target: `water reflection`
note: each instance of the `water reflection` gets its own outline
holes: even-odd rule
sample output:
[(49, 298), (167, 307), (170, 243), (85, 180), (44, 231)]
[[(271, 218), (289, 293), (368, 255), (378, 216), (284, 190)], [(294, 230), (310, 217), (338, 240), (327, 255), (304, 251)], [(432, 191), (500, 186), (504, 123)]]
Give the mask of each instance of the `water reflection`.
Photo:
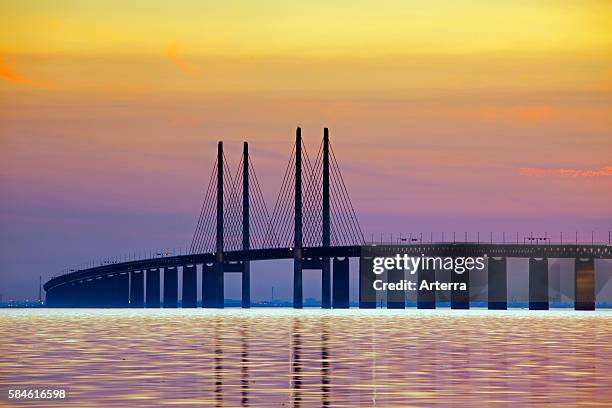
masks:
[(301, 357), (301, 333), (302, 329), (300, 323), (300, 319), (296, 318), (293, 323), (292, 340), (291, 344), (292, 356), (291, 366), (292, 372), (292, 387), (293, 395), (292, 400), (295, 407), (301, 406), (302, 397), (301, 396), (302, 382), (301, 373), (302, 369), (301, 364), (302, 364)]
[(248, 359), (248, 343), (249, 339), (248, 334), (248, 324), (246, 320), (243, 320), (241, 326), (240, 332), (241, 344), (241, 358), (240, 362), (241, 372), (241, 406), (248, 407), (249, 374)]
[[(608, 406), (612, 396), (612, 375), (608, 363), (612, 358), (612, 313), (608, 311), (587, 312), (467, 311), (371, 310), (367, 311), (279, 310), (178, 310), (22, 310), (0, 311), (0, 327), (3, 337), (0, 347), (0, 387), (5, 390), (9, 387), (66, 386), (71, 397), (61, 406), (137, 406), (192, 404), (203, 406), (419, 406), (503, 406), (545, 404), (560, 406)], [(48, 406), (48, 403), (33, 403), (29, 406)]]
[(330, 377), (330, 368), (328, 348), (328, 319), (323, 317), (321, 325), (321, 382), (322, 406), (329, 406)]
[(215, 400), (215, 406), (219, 407), (223, 407), (223, 381), (222, 377), (223, 371), (223, 359), (222, 340), (220, 337), (219, 324), (220, 324), (218, 319), (213, 319), (213, 339), (214, 349), (214, 370), (215, 386), (214, 390)]

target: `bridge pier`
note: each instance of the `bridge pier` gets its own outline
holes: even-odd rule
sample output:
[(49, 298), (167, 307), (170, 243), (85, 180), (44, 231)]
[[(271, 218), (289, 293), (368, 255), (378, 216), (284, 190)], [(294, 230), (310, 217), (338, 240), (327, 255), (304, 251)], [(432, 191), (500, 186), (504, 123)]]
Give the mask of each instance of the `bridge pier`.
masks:
[(101, 286), (100, 282), (101, 278), (99, 279), (94, 277), (94, 278), (86, 280), (86, 284), (88, 288), (88, 292), (90, 295), (88, 302), (88, 307), (94, 308), (101, 307), (103, 298), (102, 297)]
[(79, 291), (78, 298), (78, 306), (76, 307), (82, 308), (86, 308), (90, 307), (91, 291), (89, 286), (86, 280), (80, 280), (77, 285)]
[(69, 303), (71, 308), (72, 307), (80, 308), (83, 301), (83, 294), (81, 290), (82, 286), (79, 282), (80, 281), (74, 281), (70, 283), (70, 294), (71, 298)]
[[(406, 299), (405, 291), (391, 290), (387, 290), (387, 309), (405, 309)], [(405, 271), (402, 269), (387, 270), (387, 282), (392, 283), (400, 283), (405, 277)]]
[(67, 297), (65, 301), (64, 307), (77, 308), (82, 308), (83, 304), (86, 299), (84, 295), (82, 281), (78, 280), (74, 280), (69, 282), (65, 284), (66, 287), (65, 291)]
[(73, 297), (72, 301), (73, 307), (84, 308), (86, 303), (88, 299), (88, 296), (85, 289), (85, 280), (79, 280), (71, 282), (74, 291), (73, 293)]
[(435, 281), (435, 269), (419, 269), (417, 273), (417, 309), (436, 309), (436, 290), (420, 289), (421, 282), (424, 280), (429, 284)]
[(376, 279), (376, 276), (373, 272), (373, 257), (360, 257), (359, 272), (359, 309), (367, 309), (376, 308), (376, 291), (373, 287), (373, 284)]
[(85, 293), (87, 297), (85, 300), (84, 305), (87, 308), (93, 308), (102, 307), (101, 300), (101, 296), (99, 292), (99, 286), (98, 282), (100, 282), (95, 278), (92, 278), (83, 280), (83, 285), (85, 289)]
[(197, 269), (196, 265), (184, 265), (182, 268), (183, 273), (182, 290), (182, 308), (193, 308), (197, 307)]
[(159, 269), (150, 269), (146, 271), (146, 308), (160, 308), (160, 273)]
[(213, 308), (217, 307), (218, 302), (217, 298), (218, 292), (216, 285), (217, 282), (216, 277), (215, 265), (213, 262), (212, 264), (204, 263), (202, 266), (202, 307), (207, 308)]
[(92, 294), (91, 285), (86, 284), (88, 283), (86, 279), (78, 281), (77, 287), (79, 292), (78, 294), (77, 307), (82, 308), (91, 308), (91, 301)]
[(575, 273), (574, 277), (575, 285), (575, 310), (595, 310), (595, 273), (594, 258), (575, 258)]
[(451, 290), (450, 296), (451, 300), (451, 309), (470, 309), (470, 270), (466, 269), (462, 274), (458, 274), (457, 272), (453, 271), (450, 272), (451, 276), (451, 283), (465, 283), (466, 287), (466, 290)]
[(68, 308), (75, 307), (76, 301), (75, 303), (74, 297), (76, 294), (73, 281), (65, 284), (64, 307)]
[(79, 282), (79, 286), (81, 291), (81, 297), (79, 307), (84, 308), (90, 308), (94, 307), (93, 301), (94, 297), (94, 288), (91, 280), (84, 279)]
[(242, 270), (241, 289), (242, 293), (241, 300), (241, 308), (251, 308), (250, 283), (250, 261), (244, 260), (242, 266)]
[(71, 305), (70, 297), (71, 295), (71, 283), (68, 282), (63, 285), (62, 286), (62, 298), (61, 307), (65, 308), (69, 308)]
[(68, 308), (70, 306), (69, 301), (70, 303), (70, 289), (69, 287), (70, 283), (65, 283), (61, 288), (60, 307), (64, 308)]
[(129, 307), (129, 273), (125, 272), (114, 274), (114, 303), (115, 307), (124, 308)]
[(303, 284), (302, 277), (303, 273), (302, 262), (302, 253), (301, 249), (296, 248), (294, 253), (293, 288), (293, 308), (299, 309), (303, 308)]
[(224, 265), (222, 260), (214, 262), (214, 270), (215, 284), (216, 292), (214, 297), (215, 303), (214, 307), (219, 308), (224, 308)]
[(176, 267), (172, 266), (173, 267), (164, 267), (164, 308), (178, 308), (178, 271)]
[(330, 268), (331, 270), (330, 257), (323, 257), (322, 262), (322, 270), (321, 268), (322, 276), (322, 305), (321, 303), (322, 308), (327, 309), (332, 308), (332, 288), (331, 273)]
[(349, 257), (342, 258), (344, 259), (333, 258), (333, 308), (349, 308)]
[(67, 292), (66, 285), (68, 284), (61, 284), (63, 285), (59, 285), (56, 289), (56, 294), (54, 299), (55, 301), (55, 305), (53, 306), (60, 308), (66, 307), (65, 305)]
[(487, 263), (488, 261), (488, 310), (507, 310), (507, 267), (506, 258), (497, 258), (489, 257)]
[(139, 308), (144, 307), (144, 271), (134, 271), (130, 273), (131, 277), (130, 288), (130, 307), (135, 308)]
[(93, 291), (93, 286), (90, 280), (84, 279), (80, 281), (80, 285), (82, 292), (82, 300), (80, 306), (84, 308), (89, 308), (93, 307), (93, 301), (92, 301), (94, 296)]
[(98, 300), (98, 304), (97, 307), (105, 308), (108, 307), (115, 307), (115, 287), (114, 276), (103, 276), (96, 280), (96, 281), (100, 296)]
[(529, 310), (549, 310), (548, 278), (548, 258), (537, 259), (535, 258), (529, 258)]

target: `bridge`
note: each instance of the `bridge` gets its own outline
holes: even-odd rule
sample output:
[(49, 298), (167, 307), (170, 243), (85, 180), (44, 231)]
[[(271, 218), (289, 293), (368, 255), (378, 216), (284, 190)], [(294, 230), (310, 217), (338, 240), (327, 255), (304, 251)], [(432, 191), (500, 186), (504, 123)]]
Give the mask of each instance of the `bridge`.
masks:
[[(377, 306), (372, 291), (372, 258), (382, 253), (449, 257), (482, 256), (487, 258), (488, 305), (489, 309), (507, 309), (507, 258), (529, 258), (529, 309), (549, 309), (548, 258), (573, 258), (575, 266), (575, 310), (595, 310), (595, 259), (612, 259), (612, 246), (595, 244), (518, 243), (496, 243), (466, 242), (428, 242), (416, 241), (381, 244), (366, 243), (336, 159), (326, 127), (317, 155), (311, 160), (302, 140), (301, 129), (297, 127), (295, 142), (273, 210), (268, 211), (249, 152), (248, 142), (244, 142), (241, 160), (236, 172), (232, 174), (223, 151), (223, 142), (218, 143), (216, 160), (205, 195), (191, 245), (187, 254), (108, 263), (77, 269), (53, 278), (44, 284), (48, 307), (179, 307), (178, 276), (182, 272), (182, 298), (180, 304), (183, 308), (198, 307), (198, 291), (201, 291), (202, 308), (224, 308), (224, 273), (241, 273), (241, 304), (244, 309), (251, 306), (251, 261), (284, 259), (293, 260), (293, 308), (303, 308), (303, 270), (321, 270), (321, 307), (326, 308), (349, 308), (349, 258), (360, 258), (359, 291), (359, 308), (373, 308)], [(418, 290), (417, 295), (417, 308), (436, 308), (436, 293), (429, 290)], [(469, 291), (451, 291), (451, 308), (461, 309), (469, 308)], [(387, 308), (402, 308), (406, 306), (405, 295), (387, 295)], [(419, 270), (418, 279), (435, 279), (435, 270)], [(469, 282), (469, 273), (451, 275), (453, 281)], [(163, 270), (163, 300), (160, 295)], [(198, 289), (198, 274), (203, 284)]]

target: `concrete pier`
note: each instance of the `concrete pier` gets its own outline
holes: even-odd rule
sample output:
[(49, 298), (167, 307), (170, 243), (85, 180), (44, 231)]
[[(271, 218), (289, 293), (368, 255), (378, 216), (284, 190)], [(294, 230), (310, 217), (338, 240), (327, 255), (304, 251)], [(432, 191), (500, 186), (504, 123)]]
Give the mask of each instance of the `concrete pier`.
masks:
[(150, 269), (146, 271), (146, 308), (160, 308), (160, 273), (159, 269)]
[(332, 279), (330, 258), (326, 257), (323, 257), (322, 262), (321, 277), (322, 281), (322, 308), (327, 309), (332, 308)]
[(91, 285), (86, 284), (88, 283), (86, 279), (82, 279), (84, 280), (79, 280), (78, 284), (77, 284), (79, 292), (78, 299), (78, 306), (76, 307), (83, 308), (87, 308), (91, 307), (90, 301), (92, 296), (92, 290)]
[[(405, 291), (393, 290), (387, 290), (387, 309), (405, 309), (406, 302), (406, 298)], [(400, 283), (405, 277), (405, 271), (402, 269), (395, 269), (387, 271), (387, 283)]]
[(178, 308), (178, 271), (176, 267), (164, 267), (164, 308)]
[(333, 258), (333, 295), (332, 304), (333, 308), (349, 308), (349, 258)]
[(373, 258), (361, 256), (360, 260), (359, 271), (359, 308), (369, 309), (377, 307), (376, 296), (376, 292), (373, 287), (373, 283), (377, 277), (373, 272)]
[(99, 307), (103, 307), (106, 301), (104, 295), (104, 288), (102, 284), (102, 277), (93, 277), (92, 279), (87, 281), (87, 285), (89, 286), (90, 290), (91, 296), (89, 300), (89, 307), (95, 308)]
[(125, 272), (114, 275), (114, 303), (115, 307), (124, 308), (129, 307), (129, 273)]
[(137, 308), (144, 307), (144, 271), (131, 271), (130, 296), (130, 307)]
[(529, 310), (549, 310), (548, 280), (548, 258), (543, 258), (539, 259), (535, 258), (529, 258)]
[(451, 309), (470, 309), (470, 270), (466, 270), (460, 274), (454, 271), (450, 272), (451, 283), (465, 283), (466, 290), (451, 290), (450, 293), (451, 305)]
[(575, 310), (595, 310), (595, 273), (594, 258), (575, 258)]
[(196, 265), (184, 265), (182, 269), (183, 270), (182, 293), (182, 308), (193, 308), (197, 307), (197, 269)]
[(97, 307), (116, 307), (115, 300), (115, 287), (114, 276), (104, 276), (99, 279), (96, 279), (96, 285), (99, 295), (98, 300)]
[(507, 267), (506, 258), (498, 258), (488, 257), (488, 309), (493, 310), (507, 310)]
[[(436, 309), (436, 291), (432, 290), (418, 289), (417, 292), (417, 309)], [(424, 279), (429, 284), (435, 281), (435, 269), (419, 269), (417, 273), (417, 288), (420, 288), (421, 283)]]
[(217, 302), (218, 291), (216, 287), (215, 264), (210, 264), (204, 263), (202, 269), (202, 307), (207, 308), (213, 308), (217, 307), (218, 300)]

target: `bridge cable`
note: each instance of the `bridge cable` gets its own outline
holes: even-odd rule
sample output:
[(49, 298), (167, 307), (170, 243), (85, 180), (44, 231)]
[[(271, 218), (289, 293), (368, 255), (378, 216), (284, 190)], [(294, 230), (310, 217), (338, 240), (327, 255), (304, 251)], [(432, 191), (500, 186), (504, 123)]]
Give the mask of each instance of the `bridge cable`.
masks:
[(190, 249), (190, 253), (195, 253), (200, 245), (200, 240), (202, 239), (202, 235), (203, 231), (206, 227), (206, 217), (208, 210), (208, 205), (210, 201), (209, 195), (211, 195), (213, 184), (215, 179), (217, 164), (216, 166), (216, 159), (213, 167), (207, 189), (205, 194), (197, 224), (192, 241)]
[(351, 210), (350, 214), (359, 235), (360, 240), (360, 244), (365, 241), (362, 230), (359, 223), (357, 216), (351, 201), (341, 172), (332, 146), (330, 143), (330, 150), (332, 158), (339, 176), (341, 185)]

